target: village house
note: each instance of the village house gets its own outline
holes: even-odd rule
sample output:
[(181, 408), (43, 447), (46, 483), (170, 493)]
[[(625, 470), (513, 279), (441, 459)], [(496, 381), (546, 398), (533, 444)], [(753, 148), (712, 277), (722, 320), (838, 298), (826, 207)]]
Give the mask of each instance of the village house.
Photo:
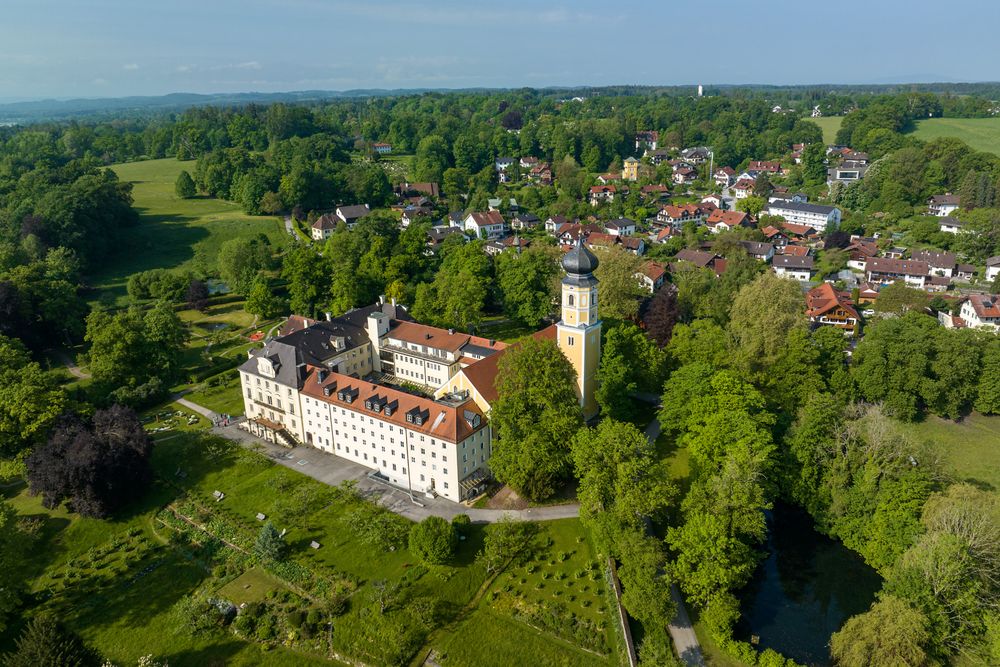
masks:
[(680, 227), (687, 221), (701, 222), (708, 214), (704, 208), (694, 204), (685, 204), (680, 206), (668, 205), (663, 206), (658, 212), (656, 218), (657, 224), (668, 225), (676, 227)]
[(813, 258), (810, 256), (799, 256), (783, 254), (774, 256), (772, 260), (772, 267), (776, 275), (784, 277), (792, 278), (801, 282), (807, 282), (812, 279), (813, 271)]
[(911, 256), (911, 260), (926, 262), (929, 268), (929, 274), (951, 278), (953, 276), (957, 263), (956, 256), (954, 253), (929, 250), (914, 251)]
[(691, 249), (683, 249), (675, 255), (674, 259), (669, 265), (670, 270), (673, 274), (682, 269), (685, 264), (693, 265), (698, 268), (707, 268), (713, 270), (717, 276), (722, 274), (725, 269), (725, 260), (715, 253)]
[(437, 198), (440, 196), (439, 184), (435, 182), (404, 182), (397, 185), (395, 188), (397, 195), (402, 198), (418, 195)]
[(636, 230), (636, 225), (635, 221), (625, 218), (621, 218), (606, 222), (604, 226), (608, 233), (615, 236), (628, 236), (634, 234)]
[(616, 186), (612, 185), (595, 185), (590, 188), (589, 193), (589, 202), (591, 206), (599, 206), (600, 204), (614, 201), (617, 190)]
[(325, 241), (335, 232), (337, 227), (341, 220), (333, 214), (328, 213), (319, 217), (311, 226), (311, 238), (316, 241)]
[(779, 200), (768, 204), (766, 210), (769, 215), (782, 217), (788, 222), (796, 224), (808, 225), (821, 232), (831, 229), (835, 229), (839, 226), (841, 218), (841, 212), (839, 208), (829, 206), (785, 200)]
[(839, 164), (827, 170), (828, 178), (828, 183), (839, 182), (847, 184), (861, 180), (865, 175), (868, 168), (867, 164), (863, 164), (854, 161), (844, 160)]
[(458, 235), (465, 239), (461, 226), (445, 225), (436, 225), (429, 229), (427, 235), (427, 249), (424, 254), (428, 256), (434, 255), (438, 250), (446, 238), (453, 235)]
[(713, 176), (714, 180), (719, 187), (727, 188), (734, 183), (736, 173), (731, 167), (724, 166), (714, 170)]
[(689, 161), (694, 164), (702, 164), (710, 160), (711, 152), (707, 147), (693, 147), (691, 148), (687, 148), (681, 151), (680, 152), (681, 157)]
[(671, 152), (667, 149), (663, 148), (659, 148), (654, 150), (646, 150), (643, 156), (649, 159), (652, 165), (658, 165), (665, 161), (669, 160)]
[(541, 220), (534, 214), (529, 212), (522, 212), (514, 216), (511, 221), (511, 229), (521, 231), (533, 228), (541, 224)]
[(653, 151), (657, 150), (659, 135), (658, 131), (654, 130), (638, 131), (635, 136), (635, 150), (638, 151), (644, 148)]
[(619, 241), (622, 248), (635, 255), (640, 256), (644, 254), (645, 250), (645, 242), (642, 238), (634, 236), (627, 236), (625, 237), (614, 237), (620, 240)]
[(958, 316), (967, 327), (991, 330), (995, 332), (1000, 330), (1000, 295), (971, 295), (963, 300)]
[(406, 228), (420, 218), (427, 218), (432, 214), (432, 210), (428, 207), (424, 206), (415, 206), (411, 205), (404, 208), (401, 217), (401, 227)]
[(782, 170), (780, 162), (774, 161), (763, 161), (751, 160), (747, 168), (746, 172), (755, 178), (761, 174), (766, 173), (770, 175), (775, 175), (780, 174)]
[(497, 211), (490, 211), (488, 212), (472, 212), (466, 218), (463, 226), (466, 232), (472, 233), (475, 238), (480, 238), (488, 240), (494, 240), (502, 238), (507, 235), (508, 227), (503, 215)]
[(535, 157), (531, 156), (522, 156), (519, 161), (519, 165), (522, 170), (529, 171), (540, 164), (539, 159)]
[(812, 253), (812, 249), (808, 246), (798, 244), (800, 243), (792, 242), (784, 245), (777, 250), (776, 254), (786, 255), (800, 257), (810, 256)]
[(922, 288), (926, 285), (929, 268), (926, 262), (913, 260), (893, 259), (882, 257), (868, 259), (866, 267), (866, 280), (871, 283), (888, 284), (900, 281), (912, 287)]
[(736, 182), (732, 187), (733, 195), (736, 200), (744, 199), (752, 195), (755, 187), (755, 181), (748, 178), (743, 178), (736, 181)]
[(721, 195), (717, 194), (710, 194), (703, 197), (700, 201), (701, 204), (707, 205), (711, 205), (713, 208), (720, 209), (724, 208), (724, 201)]
[(388, 154), (392, 152), (392, 146), (388, 143), (381, 142), (372, 144), (372, 148), (374, 152), (380, 155)]
[(551, 185), (553, 181), (552, 171), (548, 164), (543, 163), (536, 166), (531, 169), (528, 175), (529, 180), (540, 185)]
[(858, 288), (858, 304), (863, 305), (875, 304), (879, 292), (877, 286), (874, 286), (868, 283), (861, 283)]
[(495, 256), (508, 251), (518, 252), (522, 251), (530, 246), (530, 241), (516, 235), (507, 237), (503, 239), (490, 241), (484, 245), (484, 250), (488, 255)]
[(596, 179), (598, 183), (602, 185), (607, 185), (621, 180), (621, 173), (609, 173), (611, 172), (599, 175)]
[(667, 186), (663, 184), (649, 184), (641, 187), (640, 194), (643, 200), (659, 201), (665, 198), (669, 193)]
[(939, 222), (939, 230), (946, 233), (957, 234), (963, 230), (964, 223), (960, 220), (951, 216), (942, 216)]
[(706, 226), (714, 233), (719, 233), (727, 231), (731, 231), (739, 227), (743, 227), (748, 226), (748, 214), (741, 211), (724, 211), (720, 209), (716, 209), (709, 215), (705, 221)]
[(628, 181), (636, 181), (639, 177), (638, 168), (639, 170), (639, 161), (635, 157), (629, 156), (623, 162), (623, 166), (622, 179)]
[(662, 286), (665, 280), (666, 273), (666, 269), (661, 263), (653, 261), (648, 261), (643, 263), (635, 274), (636, 279), (639, 281), (641, 287), (647, 291), (653, 293)]
[(560, 226), (570, 221), (563, 216), (559, 215), (551, 216), (544, 221), (544, 227), (547, 234), (555, 235)]
[(760, 261), (767, 262), (771, 261), (775, 254), (775, 248), (771, 243), (752, 241), (741, 241), (740, 243), (746, 251), (749, 256)]
[(673, 182), (679, 185), (690, 184), (697, 180), (698, 176), (696, 169), (692, 168), (682, 167), (673, 172), (672, 178)]
[(824, 283), (806, 292), (807, 317), (814, 326), (831, 326), (843, 330), (845, 335), (853, 336), (856, 332), (860, 321), (859, 315), (855, 309), (848, 293), (836, 290), (830, 283)]
[(761, 229), (761, 231), (767, 241), (777, 248), (783, 248), (789, 241), (789, 235), (784, 231), (774, 227), (775, 226), (768, 225)]
[(366, 203), (361, 205), (341, 206), (336, 208), (335, 213), (336, 217), (343, 221), (347, 225), (348, 229), (352, 229), (360, 219), (372, 213)]
[(985, 280), (992, 282), (1000, 273), (1000, 256), (991, 256), (986, 261)]
[(848, 267), (859, 271), (865, 271), (867, 263), (870, 258), (878, 256), (878, 245), (873, 241), (868, 241), (860, 239), (856, 239), (845, 249), (848, 253)]
[(929, 214), (941, 217), (948, 216), (959, 208), (960, 204), (960, 196), (949, 193), (941, 195), (935, 195), (929, 198), (928, 203), (928, 210)]

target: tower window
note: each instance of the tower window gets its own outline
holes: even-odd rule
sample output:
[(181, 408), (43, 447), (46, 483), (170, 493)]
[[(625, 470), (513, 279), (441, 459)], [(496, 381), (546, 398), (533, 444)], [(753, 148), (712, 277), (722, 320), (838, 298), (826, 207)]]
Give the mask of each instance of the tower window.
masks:
[(569, 346), (573, 346), (574, 344), (574, 337), (572, 336), (568, 336), (567, 339), (567, 343)]
[(568, 300), (568, 305), (570, 306), (574, 306), (574, 296), (573, 294), (569, 294), (567, 298)]

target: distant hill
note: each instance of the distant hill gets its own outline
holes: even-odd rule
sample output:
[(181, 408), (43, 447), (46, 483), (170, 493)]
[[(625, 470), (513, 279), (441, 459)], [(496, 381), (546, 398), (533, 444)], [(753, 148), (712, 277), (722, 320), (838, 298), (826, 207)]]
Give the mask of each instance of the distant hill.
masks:
[[(159, 96), (137, 96), (114, 98), (53, 99), (0, 103), (0, 125), (20, 124), (75, 119), (100, 119), (108, 117), (138, 116), (182, 111), (193, 106), (226, 106), (256, 103), (266, 104), (278, 102), (307, 103), (340, 98), (384, 97), (429, 93), (468, 93), (501, 92), (511, 89), (481, 87), (462, 89), (359, 89), (340, 91), (326, 91), (320, 90), (267, 93), (252, 92), (207, 94), (175, 93)], [(718, 84), (705, 85), (705, 95), (738, 95), (752, 97), (809, 100), (832, 93), (849, 94), (896, 94), (904, 92), (950, 93), (1000, 99), (1000, 83), (943, 83), (852, 85), (819, 83), (806, 85)], [(689, 96), (694, 94), (696, 85), (638, 86), (634, 85), (549, 87), (532, 90), (537, 94), (563, 97), (609, 95), (670, 95)]]

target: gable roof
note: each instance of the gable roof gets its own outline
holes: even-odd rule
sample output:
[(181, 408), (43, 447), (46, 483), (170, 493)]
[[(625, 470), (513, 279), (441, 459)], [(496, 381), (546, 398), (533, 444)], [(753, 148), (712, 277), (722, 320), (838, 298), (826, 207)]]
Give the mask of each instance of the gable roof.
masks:
[(813, 258), (810, 256), (784, 255), (776, 255), (772, 261), (774, 267), (796, 270), (797, 269), (806, 269), (811, 270), (813, 267)]
[(337, 213), (347, 220), (357, 219), (366, 216), (371, 213), (371, 212), (367, 204), (362, 204), (358, 205), (340, 206), (336, 208)]
[(468, 217), (472, 219), (475, 224), (479, 226), (496, 225), (501, 225), (506, 224), (503, 215), (498, 211), (489, 211), (487, 212), (471, 212)]
[(929, 273), (929, 268), (926, 262), (915, 260), (908, 260), (880, 257), (876, 257), (868, 260), (866, 268), (869, 273), (882, 273), (908, 275), (925, 276)]
[[(508, 350), (515, 348), (519, 344), (515, 343), (499, 353), (488, 356), (468, 366), (460, 371), (487, 403), (492, 405), (498, 399), (498, 394), (495, 384), (498, 373), (499, 361)], [(531, 335), (532, 338), (540, 340), (557, 340), (557, 328), (554, 324)]]
[(913, 260), (926, 262), (929, 266), (937, 268), (954, 268), (957, 262), (956, 256), (954, 253), (929, 250), (914, 251), (911, 256)]
[(836, 291), (830, 283), (823, 283), (808, 291), (806, 295), (807, 313), (808, 317), (818, 317), (837, 308), (843, 309), (851, 316), (857, 319), (858, 315), (846, 293)]
[(718, 256), (713, 253), (690, 249), (683, 249), (675, 255), (675, 261), (687, 261), (701, 268), (708, 267)]

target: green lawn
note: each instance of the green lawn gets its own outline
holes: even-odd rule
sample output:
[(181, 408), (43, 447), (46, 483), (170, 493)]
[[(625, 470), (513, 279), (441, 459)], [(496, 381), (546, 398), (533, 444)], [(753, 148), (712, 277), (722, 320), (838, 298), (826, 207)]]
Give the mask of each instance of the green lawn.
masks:
[(217, 589), (217, 595), (238, 605), (249, 602), (262, 601), (270, 592), (287, 590), (283, 583), (277, 578), (263, 570), (255, 567), (248, 570), (236, 578)]
[(257, 217), (244, 215), (237, 204), (212, 198), (178, 199), (174, 194), (174, 183), (181, 170), (193, 171), (195, 162), (183, 162), (171, 158), (113, 165), (113, 169), (122, 180), (134, 183), (134, 205), (140, 214), (140, 222), (136, 227), (124, 230), (117, 254), (89, 279), (99, 295), (107, 293), (119, 303), (125, 302), (125, 282), (132, 273), (155, 268), (190, 270), (202, 273), (214, 273), (219, 248), (224, 240), (264, 233), (276, 244), (284, 239), (283, 223), (276, 217)]
[(842, 116), (825, 116), (817, 118), (809, 118), (808, 120), (817, 124), (823, 130), (823, 142), (828, 145), (836, 143), (836, 135), (841, 126), (843, 118)]
[(926, 141), (941, 137), (952, 137), (960, 139), (976, 150), (994, 153), (1000, 155), (1000, 117), (967, 119), (959, 118), (935, 118), (918, 120), (913, 136)]
[(935, 452), (941, 454), (946, 471), (959, 479), (1000, 491), (1000, 417), (982, 415), (974, 413), (957, 423), (929, 415), (924, 422), (909, 424), (900, 424), (900, 428), (919, 442), (933, 444)]

